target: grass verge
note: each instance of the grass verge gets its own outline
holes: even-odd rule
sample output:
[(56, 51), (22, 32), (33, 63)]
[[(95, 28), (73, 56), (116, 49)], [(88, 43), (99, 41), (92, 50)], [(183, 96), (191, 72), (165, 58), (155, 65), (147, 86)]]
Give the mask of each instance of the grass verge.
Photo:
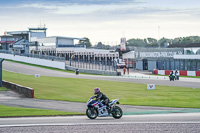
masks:
[(0, 106), (0, 117), (14, 117), (18, 116), (16, 117), (23, 116), (57, 116), (72, 115), (79, 115), (82, 113), (68, 112), (60, 111), (48, 110), (40, 109), (26, 108), (16, 107), (12, 107), (1, 105)]
[(29, 87), (34, 88), (35, 92), (35, 98), (44, 99), (60, 100), (67, 101), (83, 102), (87, 102), (88, 98), (93, 95), (93, 87), (100, 87), (102, 92), (106, 94), (110, 99), (120, 99), (120, 103), (122, 104), (137, 105), (150, 106), (173, 107), (200, 108), (200, 89), (197, 89), (181, 87), (163, 86), (157, 85), (155, 90), (147, 90), (147, 85), (145, 84), (130, 83), (126, 82), (104, 81), (99, 80), (81, 79), (65, 78), (51, 77), (47, 77), (43, 76), (39, 78), (36, 78), (32, 75), (25, 75), (17, 73), (13, 73), (5, 71), (3, 71), (3, 80), (9, 81), (25, 86)]
[(7, 91), (7, 88), (3, 87), (0, 87), (0, 91)]

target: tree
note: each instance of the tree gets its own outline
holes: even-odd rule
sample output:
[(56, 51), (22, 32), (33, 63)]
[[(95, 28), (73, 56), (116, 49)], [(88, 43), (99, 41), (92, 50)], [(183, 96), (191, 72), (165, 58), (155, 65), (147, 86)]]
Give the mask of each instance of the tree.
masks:
[(160, 45), (160, 47), (165, 47), (165, 44), (170, 44), (172, 40), (171, 39), (163, 38), (165, 37), (161, 38), (159, 41)]
[(127, 43), (128, 41), (127, 46), (132, 46), (141, 47), (145, 47), (146, 45), (145, 41), (142, 39), (137, 39), (139, 38), (135, 39), (134, 38), (127, 40)]
[(95, 46), (99, 49), (102, 49), (103, 45), (102, 42), (98, 42), (97, 46)]
[(92, 46), (89, 39), (86, 37), (85, 36), (83, 40), (79, 40), (79, 43), (82, 44), (86, 45), (86, 48), (90, 48)]
[(158, 41), (156, 39), (152, 38), (147, 38), (147, 47), (150, 47), (148, 46), (153, 47), (158, 47)]

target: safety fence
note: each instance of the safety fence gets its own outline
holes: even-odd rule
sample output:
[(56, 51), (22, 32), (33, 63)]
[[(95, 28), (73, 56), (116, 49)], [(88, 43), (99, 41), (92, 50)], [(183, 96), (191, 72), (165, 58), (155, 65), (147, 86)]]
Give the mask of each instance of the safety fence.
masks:
[(101, 71), (116, 71), (117, 69), (115, 61), (97, 60), (91, 60), (83, 59), (77, 60), (73, 59), (73, 60), (66, 61), (66, 65), (73, 66), (71, 67), (76, 67), (82, 69), (98, 70)]

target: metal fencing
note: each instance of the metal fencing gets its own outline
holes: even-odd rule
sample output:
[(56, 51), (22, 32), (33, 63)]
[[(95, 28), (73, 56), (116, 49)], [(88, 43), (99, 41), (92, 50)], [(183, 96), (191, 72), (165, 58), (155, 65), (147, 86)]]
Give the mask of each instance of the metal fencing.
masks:
[(77, 69), (76, 67), (70, 66), (66, 66), (66, 68), (67, 70), (76, 71), (76, 69), (80, 72), (94, 74), (104, 75), (115, 76), (120, 76), (121, 74), (121, 72), (113, 71), (98, 70), (90, 69), (83, 69), (81, 68)]
[(68, 61), (66, 61), (66, 65), (77, 68), (92, 70), (107, 71), (115, 71), (117, 70), (116, 63), (114, 61), (98, 60), (86, 60), (82, 59), (78, 60), (71, 59)]

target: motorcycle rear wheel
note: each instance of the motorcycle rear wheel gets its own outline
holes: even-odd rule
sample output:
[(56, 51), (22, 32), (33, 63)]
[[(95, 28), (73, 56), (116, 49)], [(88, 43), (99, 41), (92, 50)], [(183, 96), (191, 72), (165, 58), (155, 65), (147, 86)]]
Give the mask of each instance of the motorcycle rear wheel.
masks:
[[(86, 113), (87, 117), (91, 119), (95, 119), (98, 115), (97, 110), (92, 108), (88, 108), (87, 110), (86, 108)], [(93, 111), (93, 112), (92, 113), (92, 111)]]
[(120, 107), (116, 106), (113, 108), (112, 116), (116, 119), (120, 119), (122, 117), (123, 113), (122, 109)]

